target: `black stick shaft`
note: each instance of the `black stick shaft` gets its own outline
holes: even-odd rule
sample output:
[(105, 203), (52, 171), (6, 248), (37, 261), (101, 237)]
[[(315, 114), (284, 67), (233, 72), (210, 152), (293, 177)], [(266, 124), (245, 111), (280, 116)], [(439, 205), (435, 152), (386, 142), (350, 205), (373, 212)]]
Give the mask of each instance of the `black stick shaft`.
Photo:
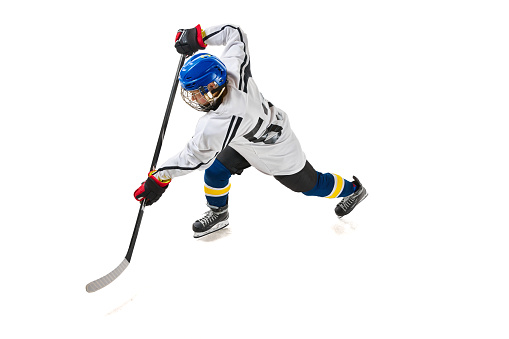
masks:
[(156, 168), (160, 152), (166, 131), (171, 111), (179, 82), (179, 74), (185, 60), (185, 55), (181, 55), (179, 62), (177, 71), (175, 76), (171, 93), (167, 106), (164, 119), (162, 125), (159, 136), (156, 148), (151, 165), (150, 171)]
[[(156, 168), (161, 149), (170, 115), (179, 82), (178, 77), (185, 60), (185, 55), (181, 55), (178, 66), (170, 96), (162, 125), (150, 169), (150, 171)], [(130, 262), (138, 234), (144, 212), (145, 206), (145, 200), (143, 200), (140, 206), (135, 226), (127, 254), (126, 253), (125, 259)]]

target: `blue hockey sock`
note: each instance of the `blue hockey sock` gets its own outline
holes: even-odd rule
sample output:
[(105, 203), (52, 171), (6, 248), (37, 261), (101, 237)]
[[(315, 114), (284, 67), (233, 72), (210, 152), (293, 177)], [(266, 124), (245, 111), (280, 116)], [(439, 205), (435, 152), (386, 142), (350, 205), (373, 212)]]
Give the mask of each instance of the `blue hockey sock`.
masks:
[(332, 198), (343, 197), (347, 196), (351, 194), (355, 191), (355, 185), (351, 182), (342, 178), (342, 177), (336, 174), (326, 173), (324, 174), (317, 171), (318, 180), (314, 188), (306, 192), (303, 192), (304, 195), (310, 196), (314, 196)]
[(207, 201), (209, 205), (217, 207), (222, 207), (226, 205), (228, 200), (228, 196), (231, 184), (229, 183), (229, 179), (231, 175), (230, 171), (220, 162), (216, 159), (209, 168), (205, 170), (204, 178), (205, 184), (204, 189)]

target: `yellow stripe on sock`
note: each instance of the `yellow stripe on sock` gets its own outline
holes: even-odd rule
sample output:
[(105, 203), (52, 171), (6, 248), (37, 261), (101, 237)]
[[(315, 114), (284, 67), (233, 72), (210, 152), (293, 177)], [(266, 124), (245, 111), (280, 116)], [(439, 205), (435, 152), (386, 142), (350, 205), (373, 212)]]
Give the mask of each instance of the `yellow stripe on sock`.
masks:
[(343, 178), (340, 176), (336, 174), (332, 173), (335, 179), (335, 184), (331, 194), (325, 198), (331, 198), (329, 199), (336, 198), (341, 194), (344, 184)]
[(214, 197), (222, 196), (228, 194), (229, 191), (231, 186), (231, 182), (227, 187), (223, 188), (215, 188), (205, 185), (204, 188), (205, 194), (209, 196), (216, 196)]

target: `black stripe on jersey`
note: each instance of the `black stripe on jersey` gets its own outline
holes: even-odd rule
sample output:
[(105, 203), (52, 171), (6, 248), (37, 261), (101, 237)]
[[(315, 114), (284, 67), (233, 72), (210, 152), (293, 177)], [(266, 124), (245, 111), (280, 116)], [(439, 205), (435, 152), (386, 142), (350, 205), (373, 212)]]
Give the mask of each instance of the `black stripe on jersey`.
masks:
[(268, 110), (262, 101), (262, 107), (265, 114), (266, 115), (268, 115)]
[[(244, 76), (243, 80), (244, 86), (243, 92), (247, 93), (247, 83), (250, 77), (252, 77), (250, 66), (250, 60), (244, 70)], [(240, 91), (241, 87), (239, 84), (239, 89)], [(246, 59), (243, 61), (246, 62)], [(242, 79), (242, 75), (241, 78)], [(240, 81), (242, 82), (242, 80)]]
[(188, 170), (192, 171), (197, 169), (202, 166), (208, 164), (211, 160), (215, 159), (218, 153), (217, 151), (213, 158), (211, 159), (205, 163), (201, 163), (194, 167), (188, 167), (172, 166), (164, 167), (157, 169), (156, 173), (157, 172), (158, 172), (166, 170), (172, 170), (176, 169), (181, 170)]
[[(240, 78), (239, 85), (238, 89), (243, 91), (243, 92), (247, 93), (247, 83), (250, 77), (252, 76), (250, 66), (250, 59), (248, 62), (248, 55), (245, 42), (240, 27), (236, 27), (231, 25), (226, 25), (217, 31), (210, 34), (203, 38), (204, 42), (209, 38), (219, 33), (228, 27), (235, 29), (239, 32), (241, 42), (244, 44), (244, 50), (245, 56), (243, 61), (240, 67)], [(244, 89), (242, 89), (242, 85), (244, 85)]]
[[(235, 136), (240, 125), (243, 119), (244, 118), (233, 116), (230, 122), (226, 136), (223, 143), (222, 148), (223, 149), (228, 145)], [(230, 131), (231, 131), (233, 132), (230, 135)], [(235, 123), (235, 124), (234, 128), (233, 124)], [(232, 130), (232, 126), (234, 130), (232, 131)]]
[(204, 37), (203, 38), (203, 42), (204, 42), (211, 37), (212, 37), (217, 34), (219, 33), (227, 27), (234, 28), (232, 29), (237, 29), (238, 31), (238, 27), (237, 27), (230, 25), (226, 25), (224, 26), (220, 29), (219, 30), (208, 35)]
[(229, 135), (234, 122), (236, 117), (234, 115), (231, 120), (228, 128), (227, 133), (222, 146), (222, 149), (224, 149), (226, 145), (228, 138)]
[(228, 145), (230, 143), (233, 138), (234, 138), (241, 123), (243, 119), (244, 118), (239, 117), (238, 116), (237, 121), (234, 128), (231, 136), (228, 141)]

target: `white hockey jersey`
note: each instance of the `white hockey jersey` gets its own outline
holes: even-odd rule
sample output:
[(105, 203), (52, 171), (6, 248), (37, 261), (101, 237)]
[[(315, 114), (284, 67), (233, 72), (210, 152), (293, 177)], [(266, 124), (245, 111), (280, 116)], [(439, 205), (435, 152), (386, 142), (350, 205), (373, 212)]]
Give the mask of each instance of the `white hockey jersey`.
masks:
[(216, 46), (225, 46), (223, 53), (219, 58), (226, 65), (228, 82), (227, 93), (222, 102), (216, 110), (210, 111), (200, 118), (197, 124), (194, 135), (183, 150), (163, 163), (154, 175), (160, 180), (166, 180), (187, 174), (194, 170), (203, 170), (209, 167), (220, 152), (228, 145), (236, 150), (254, 167), (264, 173), (271, 175), (283, 175), (294, 174), (303, 168), (305, 163), (305, 157), (295, 136), (291, 130), (286, 114), (266, 100), (259, 91), (251, 75), (251, 67), (247, 36), (237, 25), (222, 25), (206, 28), (204, 42), (209, 45)]

